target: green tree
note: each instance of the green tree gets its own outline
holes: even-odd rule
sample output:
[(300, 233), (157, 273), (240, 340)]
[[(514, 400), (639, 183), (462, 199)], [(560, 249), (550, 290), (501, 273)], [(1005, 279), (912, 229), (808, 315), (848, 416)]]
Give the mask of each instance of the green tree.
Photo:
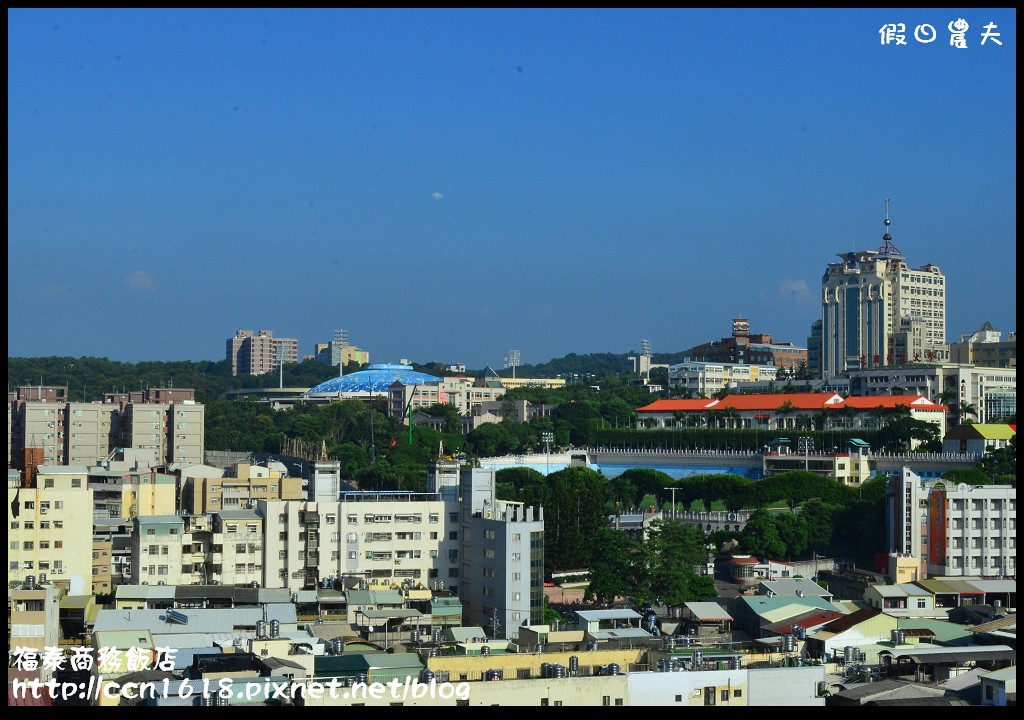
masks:
[(829, 544), (834, 528), (832, 521), (833, 506), (827, 505), (817, 498), (811, 498), (802, 504), (800, 516), (806, 521), (808, 542), (812, 549), (823, 548)]
[(589, 567), (593, 560), (593, 540), (599, 530), (608, 526), (606, 498), (607, 478), (588, 467), (572, 466), (548, 475), (549, 493), (544, 511), (545, 517), (545, 567), (554, 570)]
[(645, 564), (650, 573), (650, 596), (642, 599), (658, 601), (669, 606), (678, 606), (687, 602), (712, 600), (718, 595), (712, 582), (710, 596), (696, 597), (692, 595), (695, 586), (692, 581), (706, 562), (703, 533), (691, 525), (673, 521), (655, 520), (651, 523), (648, 539), (644, 544)]
[(808, 549), (808, 526), (804, 517), (799, 514), (786, 512), (774, 515), (775, 526), (779, 537), (786, 547), (785, 557), (791, 558), (801, 556)]
[(634, 585), (637, 580), (634, 565), (634, 557), (637, 553), (637, 543), (626, 533), (604, 527), (595, 533), (593, 540), (594, 556), (590, 568), (589, 583), (587, 593), (595, 602), (604, 604), (613, 602), (616, 598), (634, 594)]
[(778, 558), (784, 556), (787, 547), (780, 537), (772, 515), (768, 510), (758, 509), (751, 514), (741, 534), (741, 541), (743, 546), (749, 553), (764, 558)]

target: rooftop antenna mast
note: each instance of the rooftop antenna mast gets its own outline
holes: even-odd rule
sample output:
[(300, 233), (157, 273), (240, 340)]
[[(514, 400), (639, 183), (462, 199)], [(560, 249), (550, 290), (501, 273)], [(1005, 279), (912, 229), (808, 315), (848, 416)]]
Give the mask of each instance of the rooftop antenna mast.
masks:
[(888, 259), (903, 259), (901, 251), (892, 243), (892, 237), (888, 230), (891, 223), (889, 216), (889, 208), (890, 198), (885, 198), (885, 217), (884, 221), (885, 229), (885, 233), (883, 236), (883, 245), (879, 247), (878, 254), (879, 258)]
[(505, 355), (504, 368), (512, 368), (512, 374), (513, 380), (516, 376), (516, 367), (520, 365), (520, 350), (511, 350)]

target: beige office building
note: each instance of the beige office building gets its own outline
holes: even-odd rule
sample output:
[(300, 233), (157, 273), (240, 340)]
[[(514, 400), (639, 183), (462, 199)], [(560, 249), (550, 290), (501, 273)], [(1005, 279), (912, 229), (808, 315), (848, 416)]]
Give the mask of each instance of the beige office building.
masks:
[(892, 240), (887, 200), (882, 244), (877, 251), (864, 250), (838, 253), (841, 260), (828, 265), (822, 280), (822, 316), (820, 357), (822, 377), (827, 379), (845, 376), (850, 371), (900, 365), (910, 362), (941, 362), (949, 360), (949, 347), (946, 341), (946, 280), (938, 266), (930, 263), (918, 268), (911, 268)]

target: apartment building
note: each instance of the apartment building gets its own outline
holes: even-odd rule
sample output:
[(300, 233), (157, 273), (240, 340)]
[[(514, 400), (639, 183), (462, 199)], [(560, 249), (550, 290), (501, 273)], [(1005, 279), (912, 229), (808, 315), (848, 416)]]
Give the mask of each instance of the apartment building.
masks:
[(98, 595), (112, 593), (114, 589), (113, 559), (113, 539), (100, 539), (94, 538), (92, 542), (92, 567), (91, 571), (93, 588), (93, 592)]
[(493, 469), (467, 468), (460, 470), (460, 485), (443, 484), (433, 492), (342, 492), (338, 502), (283, 501), (258, 501), (257, 510), (267, 524), (264, 557), (264, 586), (285, 587), (295, 591), (314, 588), (325, 579), (364, 584), (368, 590), (409, 584), (453, 592), (463, 599), (465, 621), (490, 628), (516, 628), (526, 621), (535, 625), (543, 618), (543, 510), (495, 500)]
[(940, 480), (926, 481), (908, 468), (903, 468), (902, 474), (889, 477), (886, 487), (886, 527), (891, 557), (918, 558), (920, 576), (952, 576), (1014, 577), (1016, 573), (1016, 490), (1010, 485), (969, 486), (965, 484), (954, 485)]
[(228, 510), (237, 510), (254, 507), (259, 500), (304, 500), (303, 479), (299, 477), (289, 477), (285, 466), (279, 464), (279, 468), (248, 463), (238, 463), (224, 471), (200, 465), (182, 469), (181, 511), (190, 515), (200, 515)]
[[(59, 605), (64, 593), (59, 587), (45, 580), (38, 581), (35, 575), (29, 575), (8, 589), (9, 649), (16, 657), (24, 650), (34, 651), (40, 659), (47, 648), (58, 647), (60, 638)], [(9, 669), (9, 677), (16, 677), (20, 680), (37, 679), (45, 683), (53, 677), (54, 671), (52, 664), (39, 662), (33, 670), (24, 665), (17, 670)]]
[(37, 467), (36, 477), (30, 484), (15, 476), (9, 475), (8, 486), (8, 582), (24, 582), (30, 574), (41, 581), (44, 576), (59, 584), (71, 595), (93, 594), (92, 552), (93, 520), (91, 511), (93, 491), (88, 487), (88, 469), (83, 466), (43, 466)]
[(165, 388), (106, 394), (104, 402), (63, 402), (66, 387), (27, 387), (9, 402), (9, 466), (26, 470), (30, 463), (25, 455), (31, 451), (38, 453), (35, 463), (53, 465), (97, 465), (111, 458), (122, 448), (148, 452), (152, 465), (176, 462), (201, 462), (205, 445), (205, 406), (194, 401), (194, 390)]
[(917, 361), (949, 361), (949, 348), (946, 342), (946, 279), (937, 265), (930, 263), (915, 269), (910, 267), (902, 254), (892, 241), (888, 203), (886, 199), (883, 242), (877, 251), (864, 250), (838, 253), (842, 261), (828, 264), (822, 280), (822, 321), (819, 353), (822, 378), (841, 377), (854, 370), (891, 366)]
[(173, 515), (136, 517), (133, 521), (131, 583), (143, 585), (190, 585), (203, 584), (246, 585), (263, 581), (264, 520), (252, 510), (235, 510), (192, 516)]
[(108, 463), (106, 467), (96, 467), (89, 470), (88, 478), (89, 486), (93, 491), (93, 516), (95, 521), (116, 518), (127, 520), (137, 515), (162, 515), (175, 513), (177, 505), (177, 480), (175, 476), (152, 468), (112, 469), (124, 463)]
[(298, 340), (293, 338), (274, 337), (273, 330), (260, 330), (255, 333), (251, 330), (238, 330), (234, 337), (228, 339), (226, 345), (226, 358), (231, 365), (233, 375), (260, 375), (277, 371), (282, 363), (299, 363)]

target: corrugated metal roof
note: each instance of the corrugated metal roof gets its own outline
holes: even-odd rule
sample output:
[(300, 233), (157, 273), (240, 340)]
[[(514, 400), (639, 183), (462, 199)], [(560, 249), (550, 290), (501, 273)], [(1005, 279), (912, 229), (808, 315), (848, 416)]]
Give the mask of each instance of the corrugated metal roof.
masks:
[(97, 647), (113, 647), (123, 649), (135, 647), (151, 649), (155, 647), (151, 633), (145, 629), (134, 629), (128, 630), (116, 629), (114, 630), (94, 630), (94, 642)]
[(649, 639), (653, 637), (651, 633), (641, 628), (623, 628), (617, 629), (600, 630), (588, 633), (589, 636), (596, 640), (604, 640), (641, 639), (639, 638)]
[(888, 655), (895, 659), (907, 658), (919, 664), (948, 663), (956, 663), (971, 660), (975, 661), (986, 660), (1016, 660), (1016, 650), (1008, 645), (988, 645), (986, 646), (971, 646), (955, 648), (948, 647), (928, 648), (919, 647), (909, 650), (884, 649), (879, 651), (879, 656)]
[(458, 642), (470, 642), (473, 638), (482, 637), (486, 637), (486, 633), (480, 626), (465, 626), (463, 627), (455, 627), (449, 628), (444, 631), (444, 636), (446, 640)]
[(115, 600), (142, 600), (147, 599), (150, 586), (134, 585), (120, 585), (116, 587)]
[(688, 602), (683, 605), (692, 612), (698, 619), (711, 621), (718, 620), (733, 620), (732, 616), (720, 605), (715, 602)]
[[(263, 609), (256, 607), (239, 607), (226, 609), (188, 609), (179, 611), (187, 618), (187, 622), (183, 624), (168, 622), (166, 610), (133, 609), (129, 610), (103, 610), (97, 615), (94, 631), (144, 629), (154, 633), (180, 632), (184, 631), (206, 633), (231, 633), (235, 627), (255, 628), (257, 620), (264, 619)], [(295, 616), (294, 606), (290, 606), (292, 623)]]
[(353, 606), (372, 605), (395, 605), (400, 606), (404, 605), (404, 598), (400, 591), (391, 589), (383, 590), (360, 590), (354, 589), (347, 592), (346, 597), (348, 604)]
[(394, 653), (379, 652), (375, 653), (367, 653), (362, 656), (365, 660), (368, 668), (373, 669), (384, 668), (393, 669), (422, 668), (423, 665), (417, 653)]
[(642, 619), (643, 616), (638, 613), (633, 609), (584, 610), (575, 612), (579, 618), (585, 622), (598, 622), (604, 620), (625, 620)]

